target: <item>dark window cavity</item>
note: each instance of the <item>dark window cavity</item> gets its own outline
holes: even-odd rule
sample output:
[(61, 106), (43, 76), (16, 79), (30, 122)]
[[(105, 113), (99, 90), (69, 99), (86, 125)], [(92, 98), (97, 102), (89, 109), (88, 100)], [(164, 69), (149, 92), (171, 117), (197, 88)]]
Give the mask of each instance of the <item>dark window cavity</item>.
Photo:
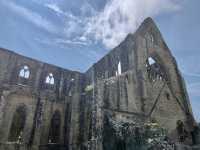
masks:
[(17, 142), (21, 142), (22, 140), (23, 130), (25, 125), (26, 117), (26, 113), (25, 106), (21, 106), (17, 108), (13, 117), (13, 118), (10, 130), (8, 141)]
[(170, 95), (167, 91), (166, 94), (165, 93), (167, 100), (170, 100)]
[(57, 110), (56, 110), (52, 117), (50, 126), (49, 135), (49, 143), (59, 143), (60, 137), (61, 121), (61, 116), (59, 111)]
[(148, 76), (149, 79), (154, 82), (158, 80), (163, 80), (164, 75), (160, 65), (154, 58), (150, 57), (148, 57), (146, 63), (146, 65)]

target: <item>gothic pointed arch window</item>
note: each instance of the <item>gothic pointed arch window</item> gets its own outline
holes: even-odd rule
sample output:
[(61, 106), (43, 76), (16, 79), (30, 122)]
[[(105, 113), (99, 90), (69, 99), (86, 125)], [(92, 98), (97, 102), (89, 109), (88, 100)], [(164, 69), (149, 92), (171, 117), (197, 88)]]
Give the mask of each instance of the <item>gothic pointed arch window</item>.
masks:
[(117, 71), (115, 73), (116, 77), (117, 76), (122, 74), (122, 70), (121, 63), (120, 60), (117, 65)]
[(48, 142), (51, 143), (59, 143), (60, 136), (61, 124), (61, 115), (59, 111), (57, 110), (56, 110), (53, 115), (51, 119), (51, 121), (49, 133), (49, 137)]
[(122, 71), (121, 62), (119, 60), (118, 67), (118, 74), (121, 75)]
[(150, 35), (150, 40), (153, 44), (154, 42), (154, 37), (151, 33)]
[(26, 109), (24, 105), (23, 106), (19, 106), (16, 110), (13, 117), (12, 122), (10, 129), (8, 141), (17, 142), (21, 142), (24, 128), (26, 119)]
[(152, 57), (148, 57), (147, 60), (146, 64), (148, 76), (150, 80), (154, 82), (158, 80), (163, 80), (164, 74), (162, 69), (159, 63)]
[(156, 62), (152, 57), (148, 57), (148, 64), (151, 65), (155, 64)]
[(25, 65), (25, 66), (22, 67), (19, 73), (19, 77), (27, 79), (30, 77), (30, 72), (29, 67)]
[(52, 73), (49, 73), (47, 77), (46, 78), (45, 83), (47, 84), (54, 85), (55, 79), (54, 81), (54, 77)]

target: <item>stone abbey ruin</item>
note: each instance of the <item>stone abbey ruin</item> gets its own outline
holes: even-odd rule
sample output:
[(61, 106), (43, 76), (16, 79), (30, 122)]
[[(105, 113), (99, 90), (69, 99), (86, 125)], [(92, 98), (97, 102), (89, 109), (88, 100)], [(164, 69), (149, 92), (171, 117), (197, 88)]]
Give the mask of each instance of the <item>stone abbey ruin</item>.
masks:
[(129, 34), (123, 42), (91, 67), (84, 73), (68, 70), (25, 57), (10, 51), (4, 49), (0, 49), (0, 93), (1, 97), (0, 102), (0, 150), (176, 150), (200, 150), (200, 131), (199, 126), (194, 119), (184, 81), (179, 71), (175, 60), (163, 39), (160, 32), (151, 18), (147, 18), (134, 34)]

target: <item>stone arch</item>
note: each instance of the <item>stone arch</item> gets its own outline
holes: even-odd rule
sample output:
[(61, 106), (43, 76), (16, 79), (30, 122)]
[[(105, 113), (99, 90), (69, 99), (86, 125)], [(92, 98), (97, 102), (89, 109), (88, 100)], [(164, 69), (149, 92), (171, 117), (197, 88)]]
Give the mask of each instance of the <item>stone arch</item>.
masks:
[(118, 75), (121, 75), (122, 74), (122, 70), (121, 61), (119, 61), (118, 64)]
[(154, 47), (154, 45), (158, 45), (159, 39), (159, 38), (156, 31), (154, 29), (150, 29), (146, 34), (145, 37), (147, 41), (148, 39), (148, 43), (150, 47)]
[(147, 69), (148, 77), (151, 81), (162, 80), (163, 80), (164, 76), (164, 72), (161, 65), (160, 64), (157, 60), (150, 56), (149, 56), (146, 61), (146, 67)]
[(150, 57), (149, 56), (147, 60), (149, 65), (152, 65), (156, 63), (156, 60), (154, 58)]
[(155, 39), (153, 34), (151, 32), (150, 36), (150, 40), (153, 44)]
[(68, 96), (72, 96), (72, 93), (73, 87), (75, 83), (75, 79), (71, 77), (70, 79), (66, 79), (64, 83), (63, 89), (63, 93), (64, 93)]
[(30, 70), (28, 66), (26, 65), (25, 65), (20, 69), (19, 73), (19, 77), (27, 79), (30, 77)]
[(45, 82), (47, 84), (54, 85), (55, 83), (55, 81), (53, 73), (49, 73), (46, 77)]
[(21, 138), (22, 140), (23, 131), (25, 126), (26, 116), (26, 109), (25, 105), (22, 105), (18, 107), (15, 112), (13, 117), (12, 122), (9, 133), (8, 141), (12, 141), (12, 142), (16, 141), (20, 142)]
[(117, 65), (117, 70), (115, 72), (116, 77), (117, 76), (122, 74), (122, 70), (121, 61), (119, 61)]
[(60, 142), (60, 138), (61, 124), (61, 115), (59, 110), (56, 110), (53, 115), (51, 119), (49, 133), (48, 142), (51, 143), (58, 143)]

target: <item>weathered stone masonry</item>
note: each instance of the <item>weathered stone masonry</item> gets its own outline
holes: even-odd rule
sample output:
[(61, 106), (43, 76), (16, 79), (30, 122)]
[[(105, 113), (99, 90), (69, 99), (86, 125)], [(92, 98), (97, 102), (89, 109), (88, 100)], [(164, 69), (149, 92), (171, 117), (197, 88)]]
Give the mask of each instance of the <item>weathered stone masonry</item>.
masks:
[[(81, 73), (64, 69), (22, 56), (10, 51), (4, 49), (0, 49), (0, 92), (1, 96), (0, 103), (0, 150), (9, 150), (18, 149), (23, 150), (27, 149), (34, 150), (58, 149), (73, 150), (83, 150), (88, 149), (97, 150), (116, 150), (111, 147), (108, 149), (106, 145), (110, 142), (107, 138), (112, 133), (106, 133), (106, 128), (105, 121), (108, 117), (116, 121), (131, 122), (147, 122), (155, 119), (159, 124), (168, 130), (168, 135), (174, 142), (180, 142), (180, 136), (177, 130), (177, 122), (183, 122), (185, 130), (189, 133), (193, 131), (196, 124), (194, 120), (189, 100), (182, 76), (179, 71), (175, 60), (163, 39), (159, 31), (151, 18), (147, 18), (134, 34), (129, 34), (123, 42), (90, 68), (86, 73)], [(194, 143), (194, 137), (192, 141), (192, 134), (188, 134), (182, 143), (190, 145)], [(200, 141), (196, 138), (195, 141)], [(110, 143), (114, 142), (111, 139)]]

